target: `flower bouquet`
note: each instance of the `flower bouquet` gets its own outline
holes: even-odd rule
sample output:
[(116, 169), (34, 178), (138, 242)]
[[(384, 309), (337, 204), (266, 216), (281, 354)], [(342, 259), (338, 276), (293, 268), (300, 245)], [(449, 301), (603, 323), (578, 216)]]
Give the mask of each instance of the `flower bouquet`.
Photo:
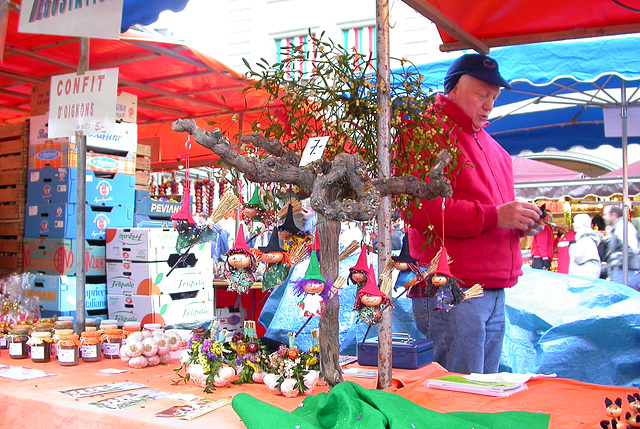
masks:
[[(235, 369), (223, 365), (225, 349), (223, 344), (226, 334), (226, 330), (219, 331), (219, 321), (213, 321), (209, 328), (200, 327), (193, 330), (189, 340), (187, 349), (181, 359), (181, 366), (174, 370), (179, 379), (173, 383), (174, 385), (191, 380), (196, 384), (204, 388), (205, 393), (212, 393), (216, 387), (223, 387), (229, 384), (231, 378), (235, 376)], [(187, 372), (184, 376), (180, 372), (186, 368)]]
[(256, 330), (255, 321), (245, 321), (244, 326), (244, 333), (237, 332), (233, 335), (232, 340), (226, 345), (232, 350), (228, 356), (228, 360), (231, 365), (235, 365), (239, 378), (236, 383), (239, 384), (252, 382), (261, 383), (264, 377), (268, 360), (266, 349), (260, 342), (257, 336)]

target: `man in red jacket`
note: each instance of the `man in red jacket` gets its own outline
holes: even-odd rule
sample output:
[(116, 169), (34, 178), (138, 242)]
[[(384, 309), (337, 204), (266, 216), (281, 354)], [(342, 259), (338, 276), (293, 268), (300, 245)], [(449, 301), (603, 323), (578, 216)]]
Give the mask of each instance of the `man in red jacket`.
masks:
[(489, 115), (502, 87), (511, 88), (499, 73), (497, 61), (484, 55), (467, 54), (454, 61), (450, 67), (444, 81), (445, 95), (438, 94), (437, 103), (443, 114), (455, 123), (452, 132), (455, 143), (467, 165), (452, 179), (453, 197), (445, 200), (444, 235), (441, 223), (442, 198), (422, 202), (421, 208), (413, 210), (408, 220), (411, 255), (424, 263), (429, 263), (438, 251), (439, 245), (423, 245), (431, 223), (452, 260), (450, 267), (453, 277), (461, 280), (464, 287), (470, 287), (477, 283), (484, 287), (484, 296), (464, 301), (449, 311), (436, 311), (432, 297), (425, 297), (420, 288), (413, 288), (408, 296), (413, 298), (413, 311), (418, 330), (434, 341), (434, 359), (450, 371), (464, 373), (496, 373), (498, 369), (505, 328), (504, 288), (514, 286), (522, 272), (520, 237), (536, 234), (543, 228), (538, 222), (542, 213), (536, 205), (515, 201), (512, 161), (508, 153), (484, 130)]

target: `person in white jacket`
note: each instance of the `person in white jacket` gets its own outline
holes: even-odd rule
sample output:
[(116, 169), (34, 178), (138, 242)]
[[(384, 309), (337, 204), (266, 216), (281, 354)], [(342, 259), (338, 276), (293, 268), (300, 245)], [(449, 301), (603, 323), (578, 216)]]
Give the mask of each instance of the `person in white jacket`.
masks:
[(575, 216), (573, 222), (573, 229), (575, 233), (575, 241), (570, 245), (569, 250), (570, 262), (568, 274), (587, 278), (598, 279), (600, 276), (601, 266), (601, 262), (598, 251), (598, 245), (602, 238), (601, 233), (592, 229), (590, 216), (584, 212)]

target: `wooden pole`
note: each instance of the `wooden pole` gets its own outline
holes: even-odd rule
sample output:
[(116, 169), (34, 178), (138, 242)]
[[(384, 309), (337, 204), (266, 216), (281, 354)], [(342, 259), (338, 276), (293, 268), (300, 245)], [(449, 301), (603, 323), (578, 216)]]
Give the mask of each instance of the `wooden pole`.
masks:
[[(389, 5), (388, 0), (376, 0), (377, 64), (377, 82), (378, 104), (380, 109), (377, 122), (377, 143), (379, 179), (391, 178), (390, 153), (391, 136), (390, 131), (390, 95), (389, 90), (390, 72), (389, 49)], [(392, 310), (390, 306), (384, 310), (382, 319), (378, 327), (378, 388), (383, 389), (391, 386), (392, 374)], [(379, 231), (378, 248), (378, 267), (384, 267), (391, 255), (391, 198), (387, 196), (381, 199), (377, 217)]]

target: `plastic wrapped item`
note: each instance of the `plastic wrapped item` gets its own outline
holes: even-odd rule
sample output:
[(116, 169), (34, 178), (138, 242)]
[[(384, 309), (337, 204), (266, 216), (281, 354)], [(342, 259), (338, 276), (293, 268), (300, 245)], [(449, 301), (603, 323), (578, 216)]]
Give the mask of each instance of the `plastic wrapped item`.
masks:
[(19, 321), (40, 319), (40, 311), (39, 300), (37, 297), (28, 295), (28, 291), (30, 287), (29, 279), (35, 275), (29, 273), (17, 274), (14, 273), (0, 279), (0, 321), (4, 321), (14, 323)]
[(639, 331), (640, 321), (640, 293), (627, 286), (603, 280), (593, 280), (546, 271), (523, 268), (524, 273), (517, 285), (506, 291), (506, 309), (507, 323), (500, 370), (521, 373), (556, 373), (560, 377), (598, 384), (622, 386), (637, 386), (640, 382), (638, 370), (638, 357), (640, 353)]

